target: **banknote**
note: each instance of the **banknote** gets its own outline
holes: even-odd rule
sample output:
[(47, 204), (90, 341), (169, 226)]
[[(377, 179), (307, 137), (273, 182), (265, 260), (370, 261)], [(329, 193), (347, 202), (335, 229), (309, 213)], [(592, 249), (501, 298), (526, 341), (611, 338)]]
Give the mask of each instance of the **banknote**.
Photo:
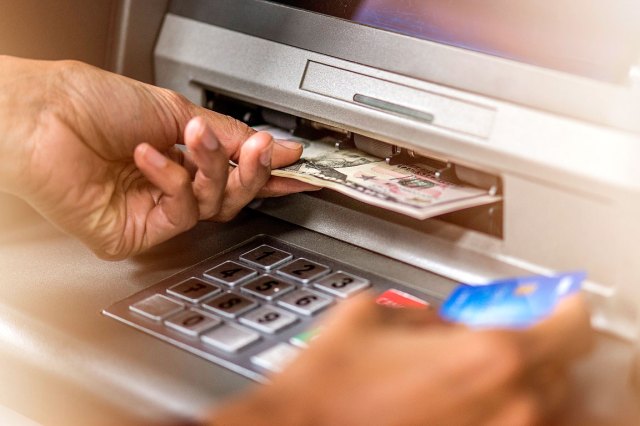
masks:
[(337, 191), (365, 203), (420, 219), (424, 219), (462, 209), (491, 203), (500, 200), (499, 196), (490, 195), (487, 190), (443, 181), (435, 177), (433, 170), (419, 164), (391, 165), (384, 160), (370, 155), (354, 148), (340, 149), (335, 148), (335, 139), (329, 138), (312, 141), (294, 137), (287, 132), (276, 127), (266, 125), (256, 127), (256, 130), (268, 131), (277, 139), (285, 139), (299, 141), (304, 147), (303, 155), (299, 161), (289, 166), (272, 171), (272, 175), (290, 178)]

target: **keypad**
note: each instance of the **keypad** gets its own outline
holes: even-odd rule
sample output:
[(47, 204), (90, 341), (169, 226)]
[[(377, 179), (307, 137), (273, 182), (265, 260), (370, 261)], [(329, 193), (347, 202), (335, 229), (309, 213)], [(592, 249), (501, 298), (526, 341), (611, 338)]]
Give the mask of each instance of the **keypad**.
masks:
[(166, 317), (178, 312), (183, 309), (184, 306), (180, 303), (160, 294), (155, 294), (139, 302), (135, 303), (130, 306), (130, 310), (136, 313), (155, 321), (159, 321)]
[(240, 317), (240, 322), (265, 333), (273, 334), (290, 325), (297, 321), (298, 317), (295, 315), (282, 309), (272, 306), (265, 305)]
[(199, 310), (191, 309), (187, 311), (184, 311), (165, 320), (165, 324), (169, 327), (181, 333), (191, 336), (197, 336), (201, 333), (220, 324), (221, 320)]
[(204, 276), (207, 278), (232, 287), (257, 275), (255, 270), (242, 265), (236, 262), (231, 261), (227, 261), (205, 272)]
[(294, 311), (303, 315), (310, 316), (318, 312), (331, 305), (332, 301), (330, 297), (305, 289), (301, 289), (284, 296), (278, 302), (279, 305)]
[(247, 283), (243, 285), (241, 289), (245, 292), (264, 300), (270, 301), (290, 291), (294, 288), (294, 285), (286, 282), (280, 279), (270, 275), (264, 275)]
[(288, 264), (277, 270), (278, 273), (285, 277), (300, 283), (306, 284), (330, 272), (330, 268), (327, 266), (304, 258), (300, 258)]
[(309, 342), (321, 334), (321, 318), (334, 306), (360, 292), (369, 291), (377, 297), (376, 302), (390, 307), (425, 307), (434, 302), (419, 293), (390, 280), (321, 255), (266, 236), (260, 236), (244, 244), (187, 269), (114, 305), (104, 312), (108, 315), (207, 359), (232, 369), (254, 379), (262, 379), (265, 374), (280, 371), (301, 351), (308, 347)]
[(193, 303), (197, 303), (221, 291), (220, 287), (215, 285), (209, 284), (197, 278), (191, 278), (167, 289), (167, 293)]
[(241, 295), (233, 293), (226, 293), (204, 303), (203, 302), (203, 307), (219, 315), (229, 318), (234, 318), (243, 313), (259, 305), (257, 302)]
[(253, 266), (262, 268), (268, 271), (287, 262), (293, 258), (292, 254), (267, 245), (262, 245), (240, 256), (241, 260)]

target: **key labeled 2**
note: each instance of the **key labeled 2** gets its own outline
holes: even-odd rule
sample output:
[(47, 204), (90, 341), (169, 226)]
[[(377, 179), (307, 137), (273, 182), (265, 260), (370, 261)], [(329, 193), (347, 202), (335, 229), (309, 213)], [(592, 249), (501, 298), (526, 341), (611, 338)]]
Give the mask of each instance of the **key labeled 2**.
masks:
[(304, 258), (300, 258), (292, 262), (277, 270), (277, 273), (290, 279), (301, 283), (306, 284), (329, 273), (331, 270), (328, 266), (320, 264)]

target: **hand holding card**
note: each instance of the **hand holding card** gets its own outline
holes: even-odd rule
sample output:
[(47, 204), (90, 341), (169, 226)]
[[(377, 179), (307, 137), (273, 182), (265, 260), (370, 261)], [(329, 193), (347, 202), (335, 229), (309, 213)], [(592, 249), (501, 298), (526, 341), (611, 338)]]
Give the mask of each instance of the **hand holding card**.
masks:
[(485, 285), (477, 286), (461, 285), (457, 287), (441, 307), (440, 316), (447, 321), (463, 323), (471, 327), (494, 328), (523, 328), (531, 326), (551, 314), (558, 303), (567, 296), (577, 292), (586, 276), (585, 272), (569, 272), (550, 276), (533, 276), (512, 278), (498, 281)]

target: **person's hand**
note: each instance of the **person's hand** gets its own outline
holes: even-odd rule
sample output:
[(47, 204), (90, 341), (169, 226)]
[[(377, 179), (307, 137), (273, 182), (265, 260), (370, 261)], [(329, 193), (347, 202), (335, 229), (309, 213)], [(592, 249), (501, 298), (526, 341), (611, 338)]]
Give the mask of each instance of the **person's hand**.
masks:
[[(303, 148), (295, 142), (274, 141), (268, 133), (257, 133), (241, 122), (196, 106), (174, 92), (141, 83), (76, 62), (42, 62), (0, 57), (0, 131), (4, 138), (0, 143), (5, 156), (4, 189), (23, 197), (48, 219), (83, 241), (102, 258), (119, 259), (136, 254), (193, 227), (198, 220), (228, 221), (255, 197), (268, 197), (317, 188), (310, 185), (282, 178), (270, 177), (270, 170), (297, 161)], [(181, 151), (174, 145), (183, 143), (187, 146), (188, 152)], [(229, 159), (238, 167), (229, 167)]]
[(542, 423), (561, 406), (566, 394), (568, 365), (590, 347), (592, 337), (588, 315), (581, 297), (573, 297), (563, 302), (551, 318), (526, 331), (479, 331), (441, 322), (434, 311), (412, 309), (400, 310), (377, 306), (367, 297), (342, 305), (307, 350), (269, 384), (225, 407), (212, 416), (212, 424), (220, 426), (250, 425), (375, 425), (386, 426), (435, 425), (470, 426), (487, 425), (524, 426)]

